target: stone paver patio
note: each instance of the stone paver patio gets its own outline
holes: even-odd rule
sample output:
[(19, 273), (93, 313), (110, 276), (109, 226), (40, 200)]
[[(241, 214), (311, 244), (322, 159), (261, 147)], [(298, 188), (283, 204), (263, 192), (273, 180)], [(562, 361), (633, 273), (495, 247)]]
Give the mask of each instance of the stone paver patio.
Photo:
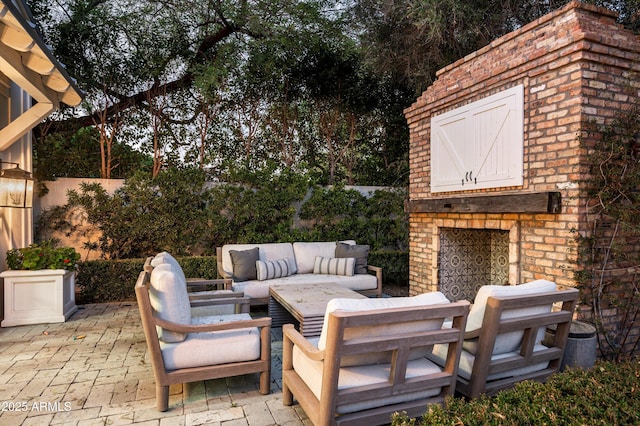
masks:
[(155, 407), (155, 386), (136, 302), (83, 305), (66, 323), (0, 328), (0, 425), (124, 425), (131, 424), (154, 425), (223, 425), (228, 426), (257, 425), (306, 425), (310, 424), (303, 410), (297, 405), (286, 407), (282, 405), (281, 382), (281, 328), (272, 328), (272, 384), (269, 396), (258, 394), (259, 375), (255, 374), (225, 379), (212, 380), (171, 387), (170, 408), (166, 413), (158, 412)]

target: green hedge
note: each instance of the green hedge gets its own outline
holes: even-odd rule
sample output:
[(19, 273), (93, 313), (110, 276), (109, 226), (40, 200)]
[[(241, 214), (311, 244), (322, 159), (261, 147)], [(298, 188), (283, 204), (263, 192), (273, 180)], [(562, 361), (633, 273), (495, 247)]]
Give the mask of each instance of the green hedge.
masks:
[[(79, 289), (78, 303), (96, 303), (135, 300), (134, 286), (139, 274), (143, 270), (144, 259), (127, 259), (123, 260), (94, 260), (81, 262), (76, 282)], [(369, 258), (369, 263), (383, 268), (383, 283), (397, 285), (408, 282), (408, 252), (371, 252)], [(199, 257), (181, 257), (177, 258), (186, 276), (208, 279), (213, 279), (217, 277), (217, 265), (215, 256), (201, 256)]]
[(594, 368), (588, 370), (576, 369), (554, 375), (544, 384), (530, 381), (519, 383), (512, 389), (504, 391), (491, 398), (485, 396), (469, 401), (459, 398), (449, 398), (444, 407), (436, 405), (430, 407), (427, 413), (421, 419), (413, 419), (399, 413), (392, 417), (392, 426), (453, 425), (493, 425), (497, 426), (520, 425), (640, 425), (640, 360), (635, 359), (620, 363), (608, 362), (597, 362)]
[[(134, 284), (143, 268), (145, 259), (128, 259), (124, 260), (97, 260), (80, 262), (76, 283), (80, 291), (77, 303), (96, 303), (135, 300)], [(213, 279), (217, 277), (216, 257), (212, 256), (204, 257), (177, 257), (187, 277), (195, 277), (207, 279)]]
[(254, 186), (233, 184), (207, 185), (202, 170), (164, 170), (155, 179), (141, 173), (131, 177), (112, 195), (98, 183), (83, 183), (78, 190), (69, 191), (67, 204), (41, 212), (37, 225), (37, 241), (56, 239), (63, 241), (70, 235), (87, 237), (78, 239), (76, 250), (81, 253), (94, 252), (104, 259), (134, 259), (165, 250), (179, 256), (215, 255), (215, 248), (230, 243), (255, 243), (309, 241), (332, 241), (351, 239), (370, 246), (372, 251), (408, 251), (408, 214), (403, 210), (407, 197), (406, 188), (379, 190), (365, 196), (358, 191), (338, 186), (326, 188), (315, 185), (306, 177), (287, 172), (261, 181)]
[(408, 286), (409, 278), (409, 253), (405, 251), (378, 251), (369, 253), (368, 263), (372, 265), (378, 266), (383, 269), (383, 284), (400, 286), (404, 285)]

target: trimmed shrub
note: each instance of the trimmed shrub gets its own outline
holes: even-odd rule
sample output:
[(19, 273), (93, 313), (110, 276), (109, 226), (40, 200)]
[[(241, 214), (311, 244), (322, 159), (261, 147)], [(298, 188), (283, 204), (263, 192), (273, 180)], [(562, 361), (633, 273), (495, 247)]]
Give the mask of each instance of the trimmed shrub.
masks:
[(381, 267), (383, 271), (383, 284), (402, 286), (408, 286), (409, 278), (409, 253), (405, 251), (374, 251), (369, 253), (368, 262), (369, 264)]
[(593, 368), (588, 370), (571, 369), (553, 376), (544, 384), (530, 381), (519, 383), (512, 389), (503, 391), (491, 398), (485, 396), (469, 401), (459, 398), (448, 398), (444, 406), (432, 405), (421, 419), (410, 418), (402, 413), (393, 414), (392, 419), (392, 426), (411, 425), (494, 425), (498, 426), (517, 425), (623, 425), (640, 424), (640, 360), (634, 359), (626, 362), (597, 362)]
[[(128, 259), (124, 260), (97, 260), (80, 262), (76, 284), (79, 288), (78, 303), (97, 303), (135, 300), (135, 292), (134, 287), (138, 277), (143, 268), (145, 259)], [(217, 278), (216, 256), (203, 256), (201, 257), (178, 257), (177, 259), (187, 277), (210, 279)]]

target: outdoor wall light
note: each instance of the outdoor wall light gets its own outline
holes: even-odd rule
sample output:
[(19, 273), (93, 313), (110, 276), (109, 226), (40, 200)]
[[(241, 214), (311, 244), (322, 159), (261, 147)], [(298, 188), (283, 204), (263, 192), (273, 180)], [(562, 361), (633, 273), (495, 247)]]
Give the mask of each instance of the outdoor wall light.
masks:
[[(8, 162), (0, 160), (0, 207), (23, 208), (32, 208), (34, 181), (30, 172), (20, 169), (18, 163)], [(12, 168), (4, 168), (3, 164), (11, 164), (16, 166)]]

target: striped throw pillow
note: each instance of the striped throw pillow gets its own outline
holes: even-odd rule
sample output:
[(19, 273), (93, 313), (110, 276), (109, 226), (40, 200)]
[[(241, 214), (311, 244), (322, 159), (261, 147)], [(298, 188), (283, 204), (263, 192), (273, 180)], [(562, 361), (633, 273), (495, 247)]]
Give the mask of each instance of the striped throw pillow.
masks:
[(313, 273), (316, 274), (326, 274), (337, 275), (354, 276), (355, 258), (332, 258), (316, 256)]
[(257, 279), (261, 281), (283, 277), (285, 277), (293, 274), (293, 271), (290, 265), (289, 259), (277, 259), (279, 260), (267, 261), (262, 261), (260, 260), (256, 261)]

